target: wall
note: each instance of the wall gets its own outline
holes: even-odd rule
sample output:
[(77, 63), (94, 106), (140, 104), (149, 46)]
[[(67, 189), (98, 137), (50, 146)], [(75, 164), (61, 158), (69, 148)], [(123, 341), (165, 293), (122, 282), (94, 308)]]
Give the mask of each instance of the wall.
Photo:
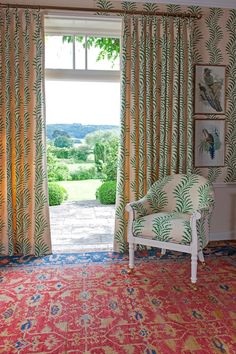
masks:
[[(162, 5), (157, 4), (145, 3), (126, 2), (103, 0), (69, 0), (65, 6), (76, 6), (107, 8), (138, 9), (173, 12), (180, 12), (184, 11), (202, 15), (201, 19), (196, 21), (194, 35), (195, 33), (194, 48), (194, 62), (200, 64), (220, 64), (227, 65), (227, 81), (226, 104), (227, 109), (225, 117), (226, 123), (226, 144), (225, 167), (217, 168), (212, 168), (196, 169), (197, 172), (205, 176), (214, 183), (216, 196), (216, 205), (212, 220), (211, 229), (211, 239), (236, 239), (236, 145), (236, 41), (236, 10), (200, 7), (196, 6)], [(65, 5), (64, 0), (42, 0), (40, 1), (11, 0), (2, 2), (23, 4), (21, 3), (48, 5)], [(211, 115), (206, 117), (212, 119), (217, 119), (216, 115)], [(225, 118), (220, 115), (218, 118)], [(203, 118), (197, 116), (194, 118)]]

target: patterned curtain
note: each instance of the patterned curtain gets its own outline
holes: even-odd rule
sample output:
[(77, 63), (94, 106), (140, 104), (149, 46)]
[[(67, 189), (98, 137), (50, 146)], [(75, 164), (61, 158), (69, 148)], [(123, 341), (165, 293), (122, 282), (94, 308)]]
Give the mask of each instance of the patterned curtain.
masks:
[(115, 241), (114, 247), (116, 251), (124, 252), (127, 248), (127, 215), (125, 211), (126, 203), (143, 197), (154, 181), (161, 177), (175, 173), (184, 173), (192, 171), (192, 55), (193, 46), (192, 31), (193, 20), (187, 18), (136, 16), (131, 17), (125, 16), (123, 22), (122, 69), (121, 93), (122, 97), (121, 116), (121, 142), (118, 172), (118, 180)]
[(44, 83), (43, 77), (44, 71), (43, 63), (44, 59), (44, 38), (42, 16), (39, 11), (13, 9), (0, 9), (0, 83), (1, 87), (0, 102), (0, 233), (0, 254), (9, 255), (18, 254), (39, 256), (51, 253), (46, 167), (44, 107), (43, 87)]

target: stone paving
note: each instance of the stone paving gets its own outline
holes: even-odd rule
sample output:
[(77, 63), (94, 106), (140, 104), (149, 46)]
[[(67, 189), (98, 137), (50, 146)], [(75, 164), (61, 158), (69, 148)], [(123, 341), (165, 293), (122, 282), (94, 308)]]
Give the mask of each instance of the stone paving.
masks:
[(115, 210), (115, 205), (101, 205), (97, 200), (90, 200), (88, 201), (84, 201), (68, 202), (58, 206), (51, 206), (50, 211), (51, 231), (53, 252), (71, 252), (112, 250), (114, 234)]

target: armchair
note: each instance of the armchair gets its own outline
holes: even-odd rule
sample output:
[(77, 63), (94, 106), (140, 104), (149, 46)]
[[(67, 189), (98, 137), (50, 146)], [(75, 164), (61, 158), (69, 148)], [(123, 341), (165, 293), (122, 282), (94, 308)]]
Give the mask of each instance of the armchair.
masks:
[(209, 228), (209, 221), (214, 203), (214, 197), (212, 185), (204, 177), (194, 174), (175, 174), (161, 179), (154, 183), (146, 195), (140, 200), (127, 204), (126, 209), (129, 213), (128, 232), (129, 254), (129, 267), (132, 271), (134, 267), (134, 245), (139, 244), (154, 247), (158, 247), (162, 249), (161, 253), (164, 254), (166, 249), (189, 253), (191, 254), (191, 282), (196, 284), (197, 278), (197, 259), (204, 263), (203, 248), (208, 244)]

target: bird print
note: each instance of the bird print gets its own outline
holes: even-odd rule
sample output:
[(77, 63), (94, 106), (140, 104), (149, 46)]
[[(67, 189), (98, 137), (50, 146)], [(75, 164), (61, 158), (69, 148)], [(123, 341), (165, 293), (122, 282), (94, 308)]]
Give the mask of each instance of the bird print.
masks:
[(204, 128), (203, 130), (203, 134), (206, 142), (208, 145), (208, 151), (210, 155), (211, 159), (214, 159), (215, 155), (215, 153), (214, 138), (212, 134), (208, 132), (208, 130)]
[(206, 152), (205, 153), (209, 154), (211, 160), (214, 160), (216, 156), (216, 151), (219, 150), (222, 144), (221, 145), (219, 130), (215, 127), (211, 127), (213, 128), (203, 128), (202, 131), (202, 137), (200, 141), (199, 148), (200, 153)]

